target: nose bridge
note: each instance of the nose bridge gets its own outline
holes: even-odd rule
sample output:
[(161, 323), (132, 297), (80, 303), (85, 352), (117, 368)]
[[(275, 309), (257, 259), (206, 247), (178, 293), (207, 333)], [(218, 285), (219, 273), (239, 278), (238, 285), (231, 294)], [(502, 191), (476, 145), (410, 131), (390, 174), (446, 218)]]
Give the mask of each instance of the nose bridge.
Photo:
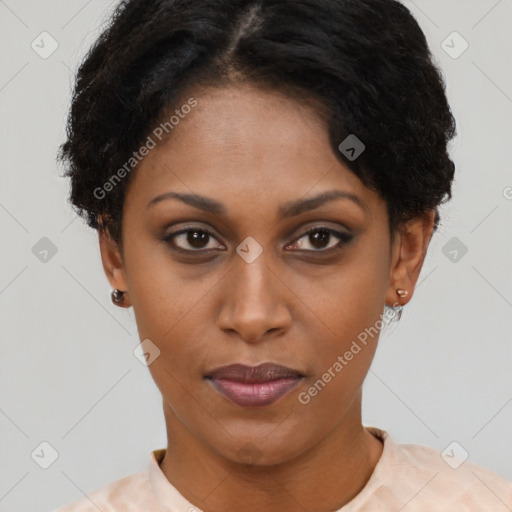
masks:
[(220, 327), (224, 329), (237, 331), (244, 339), (256, 341), (268, 331), (285, 327), (289, 321), (289, 316), (284, 303), (283, 291), (274, 272), (272, 271), (271, 252), (264, 250), (255, 240), (248, 236), (237, 248), (223, 300), (223, 305), (219, 319)]
[(233, 292), (235, 298), (240, 299), (236, 305), (244, 306), (248, 311), (251, 307), (261, 311), (270, 306), (269, 302), (272, 300), (273, 288), (270, 281), (273, 274), (269, 267), (270, 251), (265, 251), (253, 238), (249, 237), (238, 246), (233, 268), (234, 278), (234, 285)]

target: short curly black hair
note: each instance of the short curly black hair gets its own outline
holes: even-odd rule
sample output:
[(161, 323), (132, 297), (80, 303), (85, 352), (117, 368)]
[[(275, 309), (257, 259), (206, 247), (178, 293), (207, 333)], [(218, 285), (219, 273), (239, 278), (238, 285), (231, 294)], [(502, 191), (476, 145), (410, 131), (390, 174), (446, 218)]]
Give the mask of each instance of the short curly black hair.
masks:
[[(435, 210), (435, 230), (439, 223), (438, 205), (450, 198), (455, 167), (448, 154), (448, 143), (455, 134), (455, 121), (447, 101), (443, 76), (433, 59), (423, 32), (408, 9), (396, 0), (124, 0), (116, 7), (108, 24), (89, 51), (78, 69), (67, 125), (67, 140), (60, 146), (57, 160), (66, 164), (64, 176), (71, 178), (70, 201), (79, 215), (85, 218), (90, 227), (107, 230), (113, 239), (122, 243), (121, 223), (124, 198), (132, 173), (109, 188), (107, 195), (103, 186), (130, 158), (160, 121), (176, 108), (195, 85), (219, 87), (246, 82), (283, 93), (302, 101), (310, 100), (327, 124), (332, 148), (339, 159), (369, 188), (386, 201), (391, 235), (408, 219)], [(365, 144), (364, 152), (354, 160), (347, 158), (338, 147), (351, 133)]]

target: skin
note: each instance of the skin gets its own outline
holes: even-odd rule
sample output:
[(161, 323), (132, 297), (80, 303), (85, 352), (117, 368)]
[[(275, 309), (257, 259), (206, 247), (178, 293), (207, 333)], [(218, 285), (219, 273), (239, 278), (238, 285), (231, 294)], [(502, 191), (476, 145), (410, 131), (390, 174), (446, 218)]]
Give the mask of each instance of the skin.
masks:
[[(390, 239), (385, 201), (367, 187), (331, 152), (327, 129), (314, 108), (282, 94), (245, 84), (234, 87), (194, 89), (198, 105), (175, 127), (169, 139), (151, 151), (138, 166), (127, 191), (123, 213), (123, 248), (101, 231), (99, 237), (102, 262), (111, 287), (126, 291), (124, 307), (133, 307), (141, 340), (150, 339), (161, 351), (148, 368), (162, 395), (169, 447), (160, 467), (170, 482), (194, 505), (207, 512), (335, 511), (356, 496), (367, 483), (382, 453), (382, 443), (363, 427), (361, 419), (361, 388), (377, 347), (378, 335), (369, 338), (366, 346), (306, 405), (298, 400), (299, 393), (306, 391), (348, 350), (358, 334), (377, 323), (386, 305), (405, 304), (410, 300), (433, 232), (434, 213), (410, 220), (394, 240)], [(217, 366), (238, 362), (253, 366), (269, 360), (301, 371), (306, 376), (296, 389), (270, 406), (242, 408), (218, 393), (202, 376)], [(280, 205), (335, 189), (358, 195), (365, 209), (348, 199), (337, 199), (288, 219), (279, 214)], [(147, 207), (152, 198), (168, 191), (202, 194), (225, 205), (225, 216), (202, 211), (177, 200), (166, 200)], [(339, 244), (335, 234), (319, 243), (304, 233), (309, 227), (328, 228), (353, 235), (353, 239), (328, 257), (320, 252)], [(173, 241), (191, 254), (186, 256), (172, 251), (172, 241), (162, 241), (165, 235), (187, 227), (212, 231), (193, 246), (184, 234)], [(236, 247), (250, 235), (264, 250), (251, 264), (238, 255)], [(395, 290), (408, 289), (409, 295), (401, 300)], [(239, 451), (250, 452), (249, 461)]]

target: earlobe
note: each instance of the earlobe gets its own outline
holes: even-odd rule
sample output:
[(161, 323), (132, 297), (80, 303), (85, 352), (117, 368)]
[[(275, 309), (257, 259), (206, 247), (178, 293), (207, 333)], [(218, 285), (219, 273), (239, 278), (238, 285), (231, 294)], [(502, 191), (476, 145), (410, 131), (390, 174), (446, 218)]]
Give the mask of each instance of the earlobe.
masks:
[(124, 307), (130, 306), (127, 289), (127, 283), (122, 255), (118, 245), (105, 230), (99, 230), (98, 233), (101, 258), (104, 271), (107, 278), (113, 290), (111, 298), (114, 304)]

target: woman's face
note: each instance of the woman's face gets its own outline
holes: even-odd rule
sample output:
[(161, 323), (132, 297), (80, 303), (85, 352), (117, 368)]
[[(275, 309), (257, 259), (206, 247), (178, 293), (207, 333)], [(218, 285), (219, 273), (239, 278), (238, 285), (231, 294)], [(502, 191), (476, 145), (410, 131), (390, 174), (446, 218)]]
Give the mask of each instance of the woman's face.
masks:
[[(101, 234), (102, 258), (112, 286), (127, 291), (128, 304), (133, 306), (141, 341), (149, 339), (159, 352), (149, 343), (150, 371), (162, 394), (168, 432), (234, 462), (249, 458), (261, 465), (289, 461), (316, 445), (330, 433), (341, 429), (347, 434), (360, 427), (360, 391), (375, 351), (385, 303), (397, 303), (396, 287), (409, 289), (409, 300), (432, 232), (413, 225), (410, 232), (417, 235), (401, 254), (399, 237), (391, 248), (386, 205), (333, 155), (326, 128), (312, 109), (288, 97), (246, 86), (233, 88), (198, 90), (194, 97), (198, 104), (174, 126), (170, 139), (150, 151), (138, 166), (126, 196), (122, 228), (124, 261), (118, 259), (113, 245)], [(240, 406), (219, 392), (205, 376), (218, 367), (235, 363), (253, 366), (270, 361), (298, 371), (304, 376), (289, 393), (267, 405)], [(335, 191), (343, 194), (324, 201), (312, 199)], [(171, 193), (186, 195), (189, 200), (160, 196)]]

